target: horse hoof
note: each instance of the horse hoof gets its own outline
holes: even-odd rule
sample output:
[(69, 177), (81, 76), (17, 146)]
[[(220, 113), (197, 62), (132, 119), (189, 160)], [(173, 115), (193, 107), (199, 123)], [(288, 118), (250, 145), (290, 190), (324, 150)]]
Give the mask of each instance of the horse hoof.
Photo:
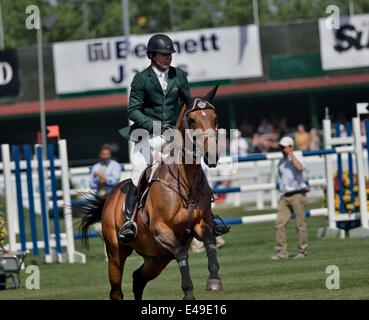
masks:
[(219, 291), (223, 290), (223, 286), (221, 280), (219, 279), (208, 279), (207, 281), (206, 290), (209, 291)]
[(184, 296), (183, 300), (196, 300), (194, 296)]

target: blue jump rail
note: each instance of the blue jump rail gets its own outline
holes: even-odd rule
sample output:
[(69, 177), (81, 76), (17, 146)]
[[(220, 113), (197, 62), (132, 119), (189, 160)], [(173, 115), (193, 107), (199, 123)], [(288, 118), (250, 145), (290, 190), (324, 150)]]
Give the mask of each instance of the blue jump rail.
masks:
[[(242, 218), (244, 217), (234, 217), (230, 218), (224, 218), (223, 220), (225, 224), (231, 225), (246, 224)], [(306, 211), (305, 212), (305, 217), (308, 218), (312, 216), (312, 215), (310, 210)], [(296, 219), (296, 215), (294, 212), (291, 216), (292, 219)], [(217, 223), (221, 223), (222, 222), (218, 219), (213, 220)]]
[[(276, 156), (277, 152), (273, 153), (261, 154), (256, 154), (245, 156), (237, 156), (233, 157), (234, 161), (243, 162), (247, 162), (260, 161), (267, 160), (276, 159)], [(320, 150), (306, 150), (302, 152), (302, 155), (306, 157), (313, 156), (320, 156), (332, 154), (336, 154), (338, 152), (334, 149), (322, 149)]]

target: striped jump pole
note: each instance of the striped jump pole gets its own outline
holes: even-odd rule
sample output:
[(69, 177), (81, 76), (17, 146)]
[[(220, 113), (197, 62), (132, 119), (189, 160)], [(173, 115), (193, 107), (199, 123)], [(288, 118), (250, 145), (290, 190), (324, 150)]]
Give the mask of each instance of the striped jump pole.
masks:
[(21, 179), (20, 156), (20, 150), (18, 146), (13, 146), (12, 150), (12, 154), (15, 166), (15, 172), (16, 192), (18, 212), (19, 234), (20, 236), (21, 250), (23, 253), (26, 252), (26, 236), (25, 229), (24, 212), (22, 196), (22, 184)]
[[(349, 188), (351, 195), (350, 203), (354, 204), (355, 200), (354, 185), (354, 176), (353, 161), (353, 157), (352, 153), (348, 153), (348, 168), (349, 184)], [(352, 136), (352, 124), (348, 122), (346, 125), (346, 129), (348, 136)]]
[[(355, 237), (362, 237), (369, 236), (369, 229), (367, 203), (366, 189), (365, 176), (364, 164), (363, 155), (363, 149), (361, 135), (361, 130), (360, 119), (357, 117), (352, 119), (352, 123), (354, 138), (354, 142), (356, 157), (356, 161), (358, 182), (360, 209), (361, 228), (356, 228), (350, 231), (350, 236)], [(369, 141), (366, 142), (369, 143)]]
[(34, 192), (32, 176), (32, 169), (31, 160), (32, 162), (31, 148), (28, 144), (23, 147), (26, 164), (27, 186), (28, 193), (29, 207), (29, 213), (31, 230), (32, 248), (32, 253), (35, 257), (39, 254), (38, 247), (38, 240), (37, 225), (35, 209), (34, 196)]
[(53, 208), (52, 206), (53, 217), (54, 229), (56, 245), (56, 251), (58, 263), (62, 261), (62, 251), (61, 240), (60, 235), (61, 233), (59, 221), (59, 212), (57, 202), (58, 198), (57, 197), (57, 182), (55, 172), (54, 149), (54, 147), (51, 143), (49, 146), (48, 144), (48, 156), (50, 163), (50, 174), (52, 194), (52, 198)]
[[(339, 188), (338, 192), (339, 194), (339, 209), (342, 214), (346, 211), (346, 208), (344, 200), (344, 193), (343, 174), (342, 154), (337, 154), (337, 177)], [(341, 123), (337, 122), (335, 125), (336, 132), (336, 136), (339, 137), (341, 136)]]
[[(265, 222), (270, 222), (275, 221), (277, 217), (277, 213), (273, 213), (269, 214), (266, 214), (250, 216), (246, 216), (234, 218), (224, 218), (223, 221), (227, 224), (237, 225), (238, 224), (249, 224)], [(329, 211), (325, 208), (320, 208), (316, 209), (312, 209), (305, 212), (305, 217), (327, 216), (328, 212)], [(296, 215), (294, 212), (291, 217), (292, 219), (296, 219)], [(220, 221), (216, 219), (214, 220), (219, 223), (220, 223)]]
[[(343, 146), (334, 148), (329, 149), (311, 150), (300, 151), (304, 157), (319, 156), (331, 155), (344, 153), (353, 152), (354, 150), (353, 146)], [(233, 161), (243, 162), (260, 161), (280, 159), (283, 158), (283, 154), (280, 152), (272, 152), (274, 153), (260, 154), (256, 154), (245, 156), (237, 156), (233, 157)]]
[[(360, 219), (361, 227), (352, 229), (350, 231), (350, 237), (364, 237), (369, 236), (368, 220), (366, 188), (365, 183), (365, 175), (363, 155), (363, 143), (368, 142), (367, 137), (362, 137), (361, 132), (360, 119), (356, 117), (352, 119), (351, 126), (352, 124), (352, 136), (344, 137), (338, 137), (332, 138), (331, 129), (331, 123), (329, 119), (323, 120), (324, 140), (326, 148), (331, 148), (337, 145), (350, 144), (353, 149), (351, 153), (355, 154), (358, 183), (359, 195)], [(327, 158), (326, 161), (327, 195), (327, 201), (329, 221), (329, 226), (326, 232), (334, 234), (337, 230), (335, 215), (334, 196), (333, 173), (332, 159)], [(343, 147), (337, 147), (336, 149), (341, 148), (345, 148)], [(353, 173), (352, 175), (352, 181), (353, 179)]]
[[(25, 145), (21, 150), (18, 146), (14, 146), (10, 149), (9, 145), (1, 145), (1, 154), (2, 162), (0, 166), (4, 177), (6, 202), (6, 218), (8, 225), (9, 243), (4, 247), (12, 252), (32, 250), (32, 255), (37, 256), (42, 248), (45, 263), (58, 262), (86, 262), (85, 254), (75, 251), (74, 242), (73, 220), (71, 210), (68, 161), (66, 144), (65, 140), (59, 140), (59, 158), (55, 157), (54, 145), (48, 145), (47, 155), (48, 159), (44, 159), (44, 153), (40, 145), (35, 146), (35, 160), (32, 160), (31, 146)], [(59, 218), (58, 195), (63, 197), (62, 206), (66, 231), (62, 234)], [(53, 234), (50, 233), (49, 216), (49, 205), (51, 210), (53, 219)], [(35, 200), (38, 195), (40, 203), (40, 212), (36, 211)], [(62, 188), (58, 191), (58, 179), (61, 175)], [(39, 228), (42, 232), (42, 240), (38, 238)], [(50, 186), (51, 190), (50, 196), (45, 188)], [(29, 214), (29, 219), (24, 218), (27, 210)], [(27, 203), (23, 202), (27, 197)]]
[(5, 193), (5, 200), (6, 216), (8, 232), (9, 246), (9, 250), (14, 252), (17, 251), (17, 233), (19, 226), (17, 219), (16, 197), (14, 194), (12, 176), (12, 164), (10, 154), (10, 146), (7, 144), (2, 144), (1, 149), (2, 165), (4, 181)]
[(42, 146), (38, 145), (36, 148), (36, 153), (38, 168), (38, 177), (39, 187), (40, 201), (41, 213), (42, 227), (44, 246), (44, 250), (45, 262), (52, 262), (52, 258), (51, 254), (50, 245), (49, 223), (48, 216), (47, 203), (45, 185), (45, 180), (43, 162), (43, 153)]

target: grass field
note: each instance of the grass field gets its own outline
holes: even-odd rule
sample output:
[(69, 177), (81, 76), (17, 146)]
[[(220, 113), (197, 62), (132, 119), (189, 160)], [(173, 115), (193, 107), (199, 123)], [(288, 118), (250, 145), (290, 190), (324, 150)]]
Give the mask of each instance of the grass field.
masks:
[[(194, 294), (197, 299), (212, 299), (216, 300), (231, 299), (241, 300), (256, 299), (369, 299), (369, 239), (317, 239), (315, 235), (318, 227), (327, 226), (326, 218), (319, 217), (308, 219), (309, 235), (309, 255), (303, 260), (271, 261), (270, 257), (274, 252), (274, 223), (233, 226), (231, 232), (224, 237), (227, 242), (224, 248), (219, 250), (219, 258), (221, 267), (220, 274), (223, 280), (224, 292), (206, 292), (204, 288), (208, 273), (206, 254), (190, 253), (190, 267), (194, 288)], [(77, 242), (77, 248), (87, 254), (87, 264), (61, 264), (47, 265), (31, 256), (27, 257), (26, 264), (38, 264), (40, 268), (40, 290), (14, 289), (0, 291), (0, 300), (5, 299), (108, 299), (109, 285), (107, 274), (107, 265), (103, 251), (101, 239), (91, 239), (90, 250), (82, 249), (80, 241)], [(176, 263), (172, 262), (157, 279), (149, 283), (144, 293), (144, 299), (182, 299), (179, 270)], [(126, 299), (133, 299), (131, 288), (131, 274), (143, 262), (140, 256), (134, 254), (127, 259), (123, 282), (123, 288)], [(337, 265), (340, 270), (340, 290), (326, 290), (325, 282), (328, 275), (325, 272), (328, 265)], [(294, 252), (297, 240), (293, 222), (288, 225), (289, 252)], [(241, 208), (217, 209), (222, 216), (241, 216), (247, 213)], [(27, 275), (22, 270), (21, 279), (24, 284)]]

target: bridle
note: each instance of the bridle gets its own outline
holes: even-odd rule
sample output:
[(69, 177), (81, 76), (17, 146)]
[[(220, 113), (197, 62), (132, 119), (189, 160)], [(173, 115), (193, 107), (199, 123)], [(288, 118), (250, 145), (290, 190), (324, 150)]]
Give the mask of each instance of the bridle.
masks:
[[(194, 144), (195, 146), (195, 152), (192, 151), (194, 150), (188, 150), (184, 145), (183, 147), (186, 153), (189, 153), (193, 155), (191, 156), (196, 156), (197, 145), (198, 146), (197, 142), (194, 142), (191, 134), (189, 134), (188, 130), (190, 130), (189, 125), (189, 123), (190, 119), (188, 115), (192, 112), (201, 111), (208, 109), (212, 109), (215, 113), (215, 107), (210, 103), (201, 99), (202, 98), (195, 98), (192, 104), (185, 113), (184, 115), (183, 122), (183, 126), (185, 131), (185, 135), (187, 134), (192, 143), (192, 148)], [(216, 144), (218, 141), (218, 125), (216, 121), (216, 126), (214, 131), (210, 132), (205, 132), (199, 133), (193, 136), (197, 139), (200, 138), (201, 140), (203, 136), (207, 136), (209, 138), (215, 138)]]

